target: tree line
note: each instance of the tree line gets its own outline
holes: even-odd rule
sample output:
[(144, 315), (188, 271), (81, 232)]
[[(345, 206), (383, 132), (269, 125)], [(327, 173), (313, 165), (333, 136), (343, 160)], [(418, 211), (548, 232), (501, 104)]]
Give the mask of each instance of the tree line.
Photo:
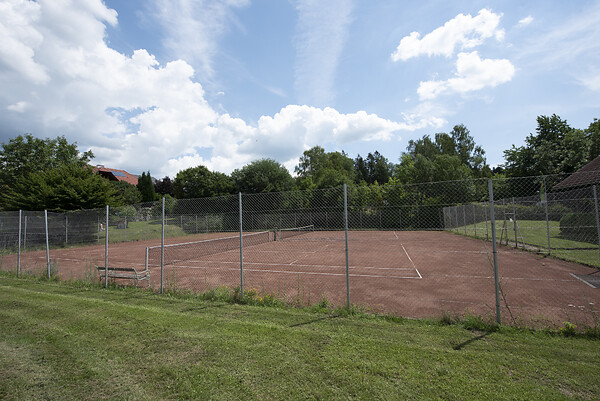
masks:
[(142, 173), (137, 186), (118, 181), (108, 181), (94, 173), (89, 163), (95, 157), (91, 151), (78, 153), (76, 143), (69, 143), (63, 135), (53, 139), (38, 139), (29, 134), (19, 136), (2, 145), (0, 151), (0, 210), (40, 210), (63, 211), (98, 208), (106, 205), (117, 206), (154, 201), (164, 196), (180, 199), (213, 197), (239, 193), (258, 193), (331, 188), (346, 184), (359, 188), (370, 188), (374, 193), (394, 185), (498, 177), (517, 177), (569, 173), (573, 173), (600, 154), (600, 120), (594, 119), (586, 129), (573, 128), (557, 115), (547, 116), (537, 116), (537, 131), (526, 136), (524, 146), (513, 146), (504, 151), (505, 164), (492, 168), (487, 164), (484, 149), (476, 143), (466, 126), (458, 124), (448, 133), (442, 132), (409, 141), (406, 151), (401, 154), (398, 163), (393, 163), (376, 151), (370, 152), (364, 157), (359, 154), (353, 159), (343, 151), (326, 152), (322, 147), (316, 146), (304, 152), (294, 170), (294, 176), (278, 161), (267, 158), (254, 161), (234, 171), (229, 175), (211, 170), (201, 165), (179, 171), (174, 178), (166, 177), (153, 181), (149, 171)]

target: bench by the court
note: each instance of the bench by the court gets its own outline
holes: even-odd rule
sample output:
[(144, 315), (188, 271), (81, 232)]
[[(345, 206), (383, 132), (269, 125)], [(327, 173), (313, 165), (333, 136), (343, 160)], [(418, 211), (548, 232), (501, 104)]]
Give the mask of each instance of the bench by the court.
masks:
[(134, 268), (130, 267), (109, 267), (106, 270), (105, 266), (96, 266), (101, 280), (107, 276), (114, 279), (128, 279), (135, 280), (136, 286), (140, 280), (149, 280), (150, 276), (150, 273), (148, 269), (138, 271)]

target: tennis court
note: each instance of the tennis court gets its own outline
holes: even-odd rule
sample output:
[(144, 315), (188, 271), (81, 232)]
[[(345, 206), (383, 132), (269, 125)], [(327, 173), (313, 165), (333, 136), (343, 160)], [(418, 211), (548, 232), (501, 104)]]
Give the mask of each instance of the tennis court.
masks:
[[(350, 301), (376, 311), (408, 317), (438, 317), (443, 314), (460, 315), (467, 313), (493, 315), (495, 308), (495, 295), (491, 243), (441, 231), (373, 231), (349, 231), (349, 275)], [(324, 298), (337, 307), (345, 305), (347, 296), (345, 236), (343, 231), (311, 231), (288, 236), (268, 231), (244, 236), (243, 261), (244, 290), (254, 290), (260, 295), (273, 294), (290, 302), (304, 305), (317, 303)], [(598, 316), (600, 291), (593, 283), (599, 272), (595, 269), (508, 247), (500, 247), (498, 255), (502, 298), (501, 305), (503, 321), (530, 326), (540, 323), (560, 323), (567, 321), (591, 324)], [(241, 282), (239, 236), (234, 233), (214, 233), (167, 239), (167, 244), (186, 243), (185, 251), (178, 252), (176, 247), (165, 247), (164, 287), (203, 292), (220, 286), (239, 287)], [(104, 245), (95, 245), (73, 248), (52, 250), (50, 257), (63, 278), (97, 277), (95, 265), (104, 265)], [(146, 249), (161, 244), (158, 240), (111, 244), (109, 248), (109, 266), (144, 268)], [(149, 252), (150, 281), (145, 285), (160, 288), (160, 252)], [(22, 264), (37, 267), (43, 272), (45, 266), (45, 251), (23, 253)], [(3, 265), (11, 265), (13, 254), (4, 257)], [(199, 251), (208, 245), (209, 251)]]

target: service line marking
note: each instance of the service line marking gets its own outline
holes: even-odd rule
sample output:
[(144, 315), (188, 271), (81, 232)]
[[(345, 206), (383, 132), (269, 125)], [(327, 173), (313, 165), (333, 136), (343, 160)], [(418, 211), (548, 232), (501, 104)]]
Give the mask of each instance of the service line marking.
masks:
[(422, 279), (422, 277), (420, 273), (416, 267), (411, 257), (410, 257), (403, 244), (401, 244), (402, 247), (406, 255), (410, 261), (413, 267), (421, 279)]
[(576, 275), (572, 273), (569, 273), (571, 276), (581, 281), (586, 284), (592, 288), (596, 289), (598, 287), (596, 287), (590, 283), (589, 283)]

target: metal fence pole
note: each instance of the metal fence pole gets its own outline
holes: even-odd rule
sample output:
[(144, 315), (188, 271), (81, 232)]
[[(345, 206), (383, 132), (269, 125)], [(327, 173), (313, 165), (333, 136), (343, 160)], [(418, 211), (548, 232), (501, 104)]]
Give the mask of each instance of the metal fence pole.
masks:
[(106, 222), (105, 227), (105, 288), (109, 287), (108, 286), (108, 253), (109, 247), (108, 249), (109, 237), (109, 205), (106, 205), (106, 214), (105, 218)]
[(19, 214), (18, 235), (18, 248), (17, 269), (17, 277), (21, 276), (20, 275), (21, 261), (21, 244), (22, 228), (21, 224), (22, 218), (22, 210), (19, 210)]
[(162, 199), (162, 206), (161, 229), (161, 260), (160, 289), (160, 293), (163, 294), (164, 288), (163, 289), (164, 277), (164, 260), (165, 238), (165, 196)]
[(244, 282), (243, 259), (243, 229), (242, 206), (242, 193), (240, 192), (238, 193), (239, 207), (239, 226), (240, 236), (239, 240), (240, 242), (240, 294), (242, 301), (244, 297)]
[(350, 310), (350, 298), (349, 275), (349, 260), (348, 237), (348, 217), (347, 194), (347, 186), (344, 182), (343, 190), (344, 188), (344, 212), (345, 234), (345, 245), (346, 267), (346, 274), (347, 296), (347, 309)]
[(594, 197), (595, 213), (596, 223), (598, 239), (599, 247), (599, 251), (600, 249), (600, 218), (599, 214), (598, 205), (597, 190), (596, 185), (593, 185), (593, 193)]
[(477, 237), (477, 229), (476, 212), (476, 206), (474, 203), (472, 206), (473, 211), (473, 215), (474, 233), (475, 237)]
[(548, 254), (549, 256), (551, 252), (550, 233), (549, 222), (549, 218), (548, 203), (549, 203), (547, 190), (546, 187), (546, 178), (544, 175), (543, 177), (544, 197), (546, 225), (547, 237), (547, 242)]
[(513, 225), (515, 240), (515, 248), (519, 247), (518, 246), (517, 227), (516, 210), (515, 203), (515, 199), (513, 195), (512, 199), (513, 219)]
[(65, 215), (65, 245), (68, 245), (68, 215)]
[(467, 234), (467, 230), (466, 215), (466, 211), (464, 203), (462, 206), (463, 216), (463, 222), (465, 235)]
[(45, 226), (46, 246), (46, 253), (47, 269), (48, 279), (52, 278), (51, 277), (50, 261), (49, 254), (49, 240), (48, 227), (48, 223), (47, 210), (44, 211), (45, 217)]
[(487, 210), (485, 206), (486, 206), (484, 201), (483, 207), (484, 211), (485, 222), (486, 228), (486, 241), (490, 240), (489, 239), (488, 223)]
[(496, 234), (495, 219), (494, 206), (493, 185), (493, 181), (489, 178), (488, 183), (490, 202), (490, 213), (492, 233), (493, 256), (494, 272), (495, 293), (496, 301), (496, 320), (499, 325), (501, 323), (500, 308), (499, 280), (498, 269), (497, 247), (496, 240)]

